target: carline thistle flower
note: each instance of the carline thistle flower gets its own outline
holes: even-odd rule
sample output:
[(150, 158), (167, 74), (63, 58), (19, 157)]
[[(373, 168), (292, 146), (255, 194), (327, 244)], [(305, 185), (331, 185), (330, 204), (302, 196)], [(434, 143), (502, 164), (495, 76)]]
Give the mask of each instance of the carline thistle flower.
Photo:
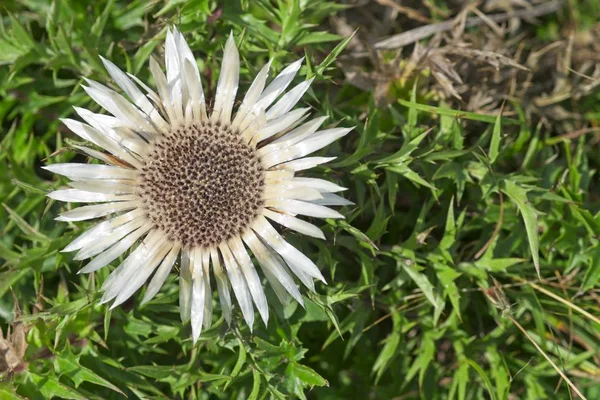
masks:
[(312, 237), (325, 238), (320, 228), (296, 217), (300, 215), (321, 218), (344, 218), (341, 214), (325, 206), (353, 204), (334, 193), (345, 189), (324, 179), (297, 177), (296, 173), (333, 160), (326, 157), (305, 157), (348, 133), (353, 128), (336, 128), (317, 131), (326, 118), (317, 118), (307, 121), (309, 108), (293, 109), (313, 80), (305, 81), (285, 92), (301, 66), (302, 59), (288, 66), (266, 86), (270, 62), (260, 70), (234, 114), (233, 110), (239, 79), (239, 55), (232, 34), (226, 43), (213, 106), (206, 102), (196, 61), (182, 34), (171, 29), (166, 33), (165, 54), (166, 76), (155, 59), (150, 58), (150, 70), (157, 88), (156, 92), (133, 75), (124, 73), (110, 61), (102, 59), (108, 73), (128, 98), (103, 85), (88, 79), (84, 91), (110, 114), (98, 114), (76, 106), (75, 111), (86, 123), (70, 119), (62, 120), (70, 130), (108, 153), (84, 146), (74, 145), (79, 151), (105, 164), (70, 163), (47, 165), (46, 170), (71, 178), (70, 187), (50, 192), (51, 199), (75, 203), (101, 203), (82, 206), (63, 213), (56, 219), (62, 221), (82, 221), (113, 215), (78, 236), (64, 251), (78, 251), (75, 260), (93, 259), (79, 272), (90, 273), (106, 266), (129, 250), (135, 247), (104, 282), (102, 302), (113, 301), (112, 308), (122, 304), (149, 279), (143, 304), (156, 295), (180, 257), (179, 300), (182, 321), (191, 320), (193, 341), (197, 341), (202, 329), (210, 326), (212, 318), (211, 271), (216, 284), (224, 317), (230, 324), (232, 311), (231, 287), (247, 325), (253, 326), (255, 305), (264, 323), (268, 322), (268, 306), (259, 275), (248, 253), (249, 249), (280, 300), (285, 303), (289, 295), (302, 305), (302, 297), (291, 273), (310, 289), (314, 291), (314, 278), (325, 281), (317, 266), (306, 256), (283, 239), (271, 222)]

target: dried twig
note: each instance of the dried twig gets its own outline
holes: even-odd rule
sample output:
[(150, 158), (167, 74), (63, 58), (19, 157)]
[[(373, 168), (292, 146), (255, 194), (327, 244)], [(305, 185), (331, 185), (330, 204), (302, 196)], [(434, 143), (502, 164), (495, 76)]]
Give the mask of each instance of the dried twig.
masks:
[(564, 373), (552, 360), (544, 351), (535, 341), (529, 334), (516, 320), (511, 314), (506, 315), (534, 346), (538, 351), (550, 364), (561, 377), (576, 394), (582, 399), (586, 400), (586, 398), (578, 389), (573, 383)]
[(420, 12), (418, 10), (395, 3), (393, 0), (374, 0), (379, 4), (391, 7), (399, 13), (405, 15), (409, 18), (421, 22), (426, 23), (430, 23), (431, 19), (424, 15)]
[[(426, 38), (435, 34), (452, 30), (455, 23), (454, 19), (442, 22), (423, 26), (398, 34), (378, 42), (373, 46), (377, 49), (397, 49)], [(515, 18), (532, 18), (541, 16), (555, 12), (561, 8), (563, 0), (554, 0), (526, 9), (511, 12), (489, 15), (487, 22), (491, 21), (498, 23)], [(471, 17), (466, 20), (465, 26), (470, 27), (477, 26), (486, 22), (479, 17)]]
[[(546, 353), (531, 336), (527, 331), (512, 315), (510, 309), (510, 304), (501, 287), (498, 282), (494, 280), (494, 287), (486, 290), (484, 292), (491, 303), (502, 312), (502, 316), (509, 319), (523, 334), (533, 345), (536, 349), (548, 362), (573, 391), (582, 399), (586, 400), (586, 398), (566, 375)], [(536, 285), (532, 282), (532, 286)], [(553, 296), (560, 297), (555, 295)]]
[(588, 127), (573, 131), (554, 137), (550, 138), (545, 141), (545, 144), (550, 145), (554, 145), (561, 142), (575, 139), (583, 135), (590, 133), (595, 133), (600, 132), (600, 127)]
[[(534, 282), (529, 282), (528, 284), (535, 289), (556, 300), (562, 303), (566, 306), (576, 311), (595, 323), (600, 325), (600, 318), (596, 317), (582, 308), (573, 303), (540, 286)], [(519, 281), (524, 281), (519, 279), (515, 279)]]

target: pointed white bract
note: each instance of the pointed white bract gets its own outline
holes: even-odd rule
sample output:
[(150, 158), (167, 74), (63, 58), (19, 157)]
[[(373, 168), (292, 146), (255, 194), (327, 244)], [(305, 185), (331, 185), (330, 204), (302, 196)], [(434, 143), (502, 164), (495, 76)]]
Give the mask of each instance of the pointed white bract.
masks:
[[(78, 149), (104, 164), (53, 164), (43, 168), (70, 179), (69, 186), (47, 194), (51, 199), (84, 205), (62, 213), (56, 220), (72, 222), (106, 218), (77, 237), (63, 251), (76, 251), (75, 260), (91, 259), (79, 272), (91, 274), (121, 257), (125, 258), (104, 282), (102, 302), (113, 301), (111, 308), (121, 305), (148, 281), (142, 303), (152, 301), (174, 268), (179, 272), (179, 304), (182, 321), (190, 321), (194, 343), (211, 326), (213, 317), (213, 287), (217, 289), (220, 307), (226, 321), (230, 324), (235, 301), (251, 330), (256, 309), (264, 323), (268, 322), (269, 310), (262, 282), (267, 280), (282, 304), (294, 299), (303, 305), (302, 295), (293, 277), (314, 291), (314, 279), (325, 280), (319, 268), (305, 255), (286, 241), (271, 223), (314, 238), (325, 239), (322, 229), (298, 217), (343, 218), (342, 214), (327, 207), (331, 205), (349, 205), (354, 204), (336, 194), (346, 189), (325, 179), (295, 176), (299, 172), (329, 162), (335, 158), (307, 156), (349, 133), (351, 128), (318, 129), (325, 123), (325, 117), (309, 119), (309, 108), (294, 108), (311, 85), (312, 79), (291, 85), (302, 65), (303, 58), (288, 66), (269, 82), (270, 62), (261, 69), (243, 96), (238, 96), (240, 57), (232, 34), (226, 43), (214, 101), (207, 103), (196, 61), (183, 36), (176, 30), (167, 30), (165, 45), (165, 73), (155, 58), (150, 58), (150, 70), (157, 89), (151, 88), (110, 61), (102, 58), (106, 70), (123, 94), (87, 78), (84, 90), (109, 114), (100, 114), (79, 108), (75, 110), (85, 123), (71, 119), (63, 121), (71, 131), (92, 144), (95, 148), (76, 145)], [(164, 215), (175, 217), (184, 209), (152, 206), (152, 191), (167, 184), (149, 166), (157, 161), (157, 149), (189, 147), (196, 152), (195, 139), (206, 146), (215, 136), (245, 150), (244, 157), (256, 160), (259, 187), (251, 188), (256, 199), (250, 216), (233, 214), (243, 212), (233, 206), (226, 217), (236, 222), (219, 240), (206, 237), (202, 221), (181, 230), (183, 234), (175, 235), (172, 221)], [(243, 182), (237, 176), (206, 174), (202, 171), (191, 171), (212, 178), (193, 189), (228, 193), (222, 182)], [(184, 197), (173, 195), (173, 204), (193, 203)], [(192, 161), (182, 169), (187, 171), (202, 165)], [(220, 157), (209, 154), (210, 161), (218, 165)], [(215, 201), (212, 195), (202, 195), (205, 202)], [(245, 163), (236, 168), (231, 170), (246, 170)], [(189, 185), (199, 185), (190, 177)], [(193, 231), (199, 225), (204, 231)], [(226, 160), (239, 160), (237, 155)]]

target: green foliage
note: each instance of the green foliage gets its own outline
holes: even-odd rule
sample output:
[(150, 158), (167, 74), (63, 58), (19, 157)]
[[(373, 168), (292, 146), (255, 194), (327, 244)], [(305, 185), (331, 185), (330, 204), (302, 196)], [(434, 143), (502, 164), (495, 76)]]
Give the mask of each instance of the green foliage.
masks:
[[(15, 347), (7, 328), (26, 327), (26, 352), (13, 369), (1, 373), (0, 398), (120, 399), (124, 398), (319, 399), (388, 398), (462, 399), (569, 398), (568, 389), (555, 371), (505, 315), (509, 312), (589, 399), (600, 397), (598, 359), (600, 327), (596, 291), (600, 277), (600, 201), (597, 171), (600, 161), (596, 139), (592, 135), (558, 139), (553, 131), (539, 129), (537, 121), (525, 116), (518, 101), (510, 106), (519, 113), (490, 115), (466, 112), (435, 99), (415, 82), (409, 93), (380, 108), (373, 94), (353, 87), (335, 65), (352, 40), (331, 33), (327, 19), (347, 7), (333, 1), (273, 0), (218, 2), (210, 0), (175, 1), (5, 1), (0, 12), (0, 245), (0, 315), (4, 337), (1, 345)], [(66, 150), (76, 140), (58, 120), (72, 114), (73, 105), (96, 108), (81, 89), (82, 76), (107, 81), (100, 54), (148, 82), (148, 56), (160, 53), (167, 26), (176, 24), (191, 44), (209, 91), (215, 88), (223, 45), (230, 30), (237, 36), (242, 60), (241, 88), (247, 88), (254, 74), (271, 58), (276, 73), (301, 56), (308, 57), (300, 78), (317, 77), (305, 102), (344, 126), (356, 126), (355, 132), (322, 152), (339, 158), (315, 171), (348, 188), (347, 195), (356, 205), (343, 208), (346, 220), (323, 223), (327, 242), (286, 233), (286, 237), (319, 264), (330, 285), (317, 284), (318, 295), (305, 293), (305, 309), (295, 303), (280, 306), (272, 290), (266, 291), (273, 315), (267, 327), (257, 324), (251, 333), (237, 314), (230, 328), (221, 317), (192, 347), (190, 327), (179, 322), (177, 275), (172, 273), (157, 298), (141, 306), (142, 293), (112, 312), (99, 303), (97, 290), (109, 274), (108, 267), (91, 275), (77, 274), (80, 263), (61, 251), (86, 225), (53, 222), (62, 206), (46, 200), (45, 193), (65, 183), (40, 168), (47, 161), (85, 160), (83, 156)], [(600, 92), (596, 91), (581, 100), (582, 115), (598, 124)], [(497, 279), (506, 300), (489, 294)]]

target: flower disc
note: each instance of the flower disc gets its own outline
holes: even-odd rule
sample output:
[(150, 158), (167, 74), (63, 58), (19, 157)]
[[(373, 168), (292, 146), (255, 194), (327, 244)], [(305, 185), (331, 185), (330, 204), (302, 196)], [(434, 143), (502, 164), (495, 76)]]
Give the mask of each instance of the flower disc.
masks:
[(171, 240), (178, 241), (186, 246), (211, 247), (242, 233), (256, 217), (263, 205), (264, 171), (255, 152), (240, 136), (225, 125), (209, 122), (181, 126), (172, 132), (161, 137), (155, 142), (144, 166), (140, 171), (140, 196), (148, 216), (157, 228), (165, 232)]

